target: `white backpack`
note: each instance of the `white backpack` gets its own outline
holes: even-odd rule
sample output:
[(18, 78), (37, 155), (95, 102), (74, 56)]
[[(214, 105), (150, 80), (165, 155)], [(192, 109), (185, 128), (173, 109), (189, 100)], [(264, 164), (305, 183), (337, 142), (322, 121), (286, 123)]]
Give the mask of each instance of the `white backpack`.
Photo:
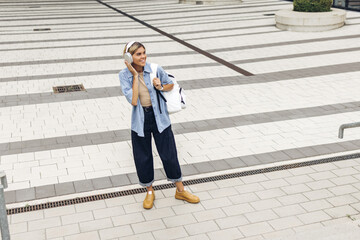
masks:
[[(168, 73), (167, 73), (169, 77), (172, 81), (174, 85), (173, 89), (169, 91), (162, 91), (164, 92), (157, 91), (158, 96), (162, 97), (165, 100), (169, 114), (175, 113), (180, 111), (185, 108), (186, 108), (186, 96), (184, 90), (180, 87), (175, 78), (175, 77)], [(153, 80), (153, 79), (157, 77), (157, 69), (158, 65), (156, 64), (151, 63), (151, 66), (152, 72), (150, 75), (151, 85)], [(159, 102), (159, 97), (158, 100)]]

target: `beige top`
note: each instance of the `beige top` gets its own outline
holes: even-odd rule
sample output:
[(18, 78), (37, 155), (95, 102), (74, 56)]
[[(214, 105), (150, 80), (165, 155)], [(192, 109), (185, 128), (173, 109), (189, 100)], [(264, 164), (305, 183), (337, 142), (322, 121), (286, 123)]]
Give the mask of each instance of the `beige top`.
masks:
[(147, 107), (152, 106), (152, 105), (149, 92), (147, 87), (144, 81), (143, 74), (144, 73), (140, 73), (138, 74), (139, 78), (139, 85), (138, 90), (139, 94), (140, 102), (143, 107)]

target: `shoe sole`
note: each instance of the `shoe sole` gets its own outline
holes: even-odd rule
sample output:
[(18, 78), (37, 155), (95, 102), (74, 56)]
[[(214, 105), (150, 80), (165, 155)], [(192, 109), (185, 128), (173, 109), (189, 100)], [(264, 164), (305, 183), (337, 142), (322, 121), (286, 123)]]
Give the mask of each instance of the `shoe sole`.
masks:
[(174, 197), (179, 200), (183, 200), (190, 203), (199, 203), (200, 201), (201, 200), (197, 201), (192, 201), (182, 197), (176, 196)]

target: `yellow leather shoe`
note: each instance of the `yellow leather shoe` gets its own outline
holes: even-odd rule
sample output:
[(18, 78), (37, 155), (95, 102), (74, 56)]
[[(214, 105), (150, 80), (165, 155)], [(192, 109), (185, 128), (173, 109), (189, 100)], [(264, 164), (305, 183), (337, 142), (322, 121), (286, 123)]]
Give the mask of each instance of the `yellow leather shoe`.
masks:
[(155, 199), (155, 195), (153, 191), (148, 191), (145, 199), (143, 202), (143, 207), (146, 209), (151, 209), (153, 207), (153, 203)]
[(176, 188), (176, 191), (175, 198), (180, 200), (184, 200), (190, 203), (199, 203), (200, 201), (199, 197), (196, 196), (185, 190), (184, 190), (181, 192), (179, 192)]

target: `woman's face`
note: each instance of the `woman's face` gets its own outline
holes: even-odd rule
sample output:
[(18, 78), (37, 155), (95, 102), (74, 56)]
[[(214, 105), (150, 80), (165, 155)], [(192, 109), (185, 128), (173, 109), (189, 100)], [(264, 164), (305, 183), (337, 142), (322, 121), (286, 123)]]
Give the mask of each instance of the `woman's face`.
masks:
[(136, 65), (143, 67), (146, 65), (146, 58), (147, 58), (145, 49), (142, 47), (141, 47), (137, 49), (132, 56), (133, 60), (133, 63)]

